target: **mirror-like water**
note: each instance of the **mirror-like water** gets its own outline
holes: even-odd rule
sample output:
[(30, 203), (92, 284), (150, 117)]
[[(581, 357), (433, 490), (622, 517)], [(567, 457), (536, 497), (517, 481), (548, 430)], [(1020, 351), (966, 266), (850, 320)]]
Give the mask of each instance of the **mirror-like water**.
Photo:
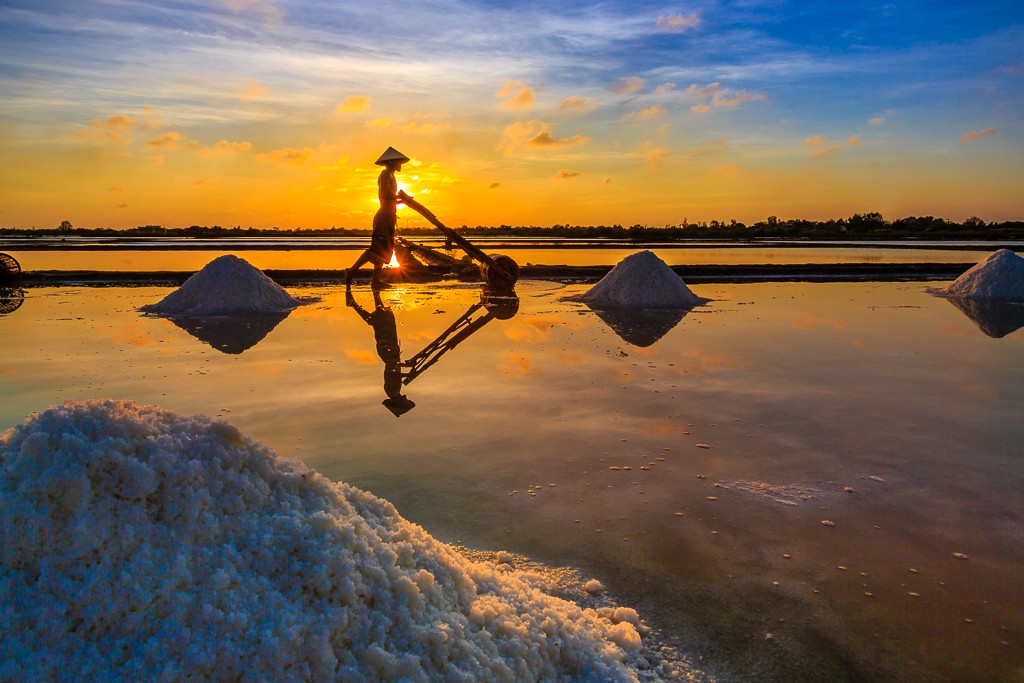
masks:
[(284, 454), (299, 456), (318, 471), (388, 498), (407, 517), (443, 540), (483, 549), (506, 549), (598, 577), (664, 635), (725, 679), (874, 680), (995, 680), (1019, 673), (1024, 649), (1024, 514), (1024, 331), (1020, 307), (963, 310), (924, 293), (922, 283), (760, 284), (693, 286), (712, 303), (677, 316), (608, 315), (559, 300), (586, 287), (522, 281), (518, 308), (483, 307), (479, 288), (452, 284), (391, 289), (376, 303), (367, 288), (356, 288), (353, 308), (336, 286), (292, 290), (322, 299), (275, 320), (173, 322), (137, 314), (138, 306), (160, 300), (170, 288), (32, 288), (13, 311), (0, 317), (0, 427), (65, 399), (115, 397), (224, 418)]
[[(965, 248), (903, 248), (892, 246), (806, 246), (782, 244), (770, 246), (752, 246), (656, 245), (649, 248), (671, 266), (704, 265), (894, 263), (976, 263), (986, 252)], [(124, 249), (19, 251), (14, 244), (9, 251), (21, 264), (23, 270), (93, 270), (123, 272), (146, 271), (196, 271), (218, 256), (236, 251), (213, 251), (213, 244), (204, 249), (178, 249), (138, 250)], [(289, 246), (279, 245), (273, 249), (255, 249), (245, 252), (245, 259), (261, 270), (317, 269), (332, 270), (348, 268), (365, 245), (365, 240), (353, 241), (341, 248), (313, 249), (298, 243)], [(480, 243), (486, 253), (507, 253), (520, 265), (612, 266), (638, 250), (637, 246), (574, 248), (570, 246), (537, 248), (526, 243), (493, 247)], [(459, 259), (464, 253), (456, 249), (451, 253)]]

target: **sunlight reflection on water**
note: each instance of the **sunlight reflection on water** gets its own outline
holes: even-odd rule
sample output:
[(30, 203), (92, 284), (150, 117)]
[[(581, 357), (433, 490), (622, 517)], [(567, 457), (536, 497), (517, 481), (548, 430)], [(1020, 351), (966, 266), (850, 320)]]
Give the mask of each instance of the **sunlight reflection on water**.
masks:
[[(977, 263), (984, 254), (976, 250), (960, 249), (908, 249), (877, 247), (851, 247), (847, 248), (796, 246), (780, 247), (772, 246), (715, 247), (688, 246), (679, 248), (654, 246), (650, 249), (672, 266), (701, 265), (884, 263)], [(178, 271), (189, 272), (196, 271), (218, 256), (239, 251), (171, 250), (91, 250), (9, 251), (21, 263), (24, 270)], [(539, 248), (502, 246), (500, 251), (508, 254), (521, 265), (611, 266), (643, 247), (599, 248)], [(359, 252), (351, 249), (330, 249), (310, 250), (296, 249), (244, 250), (246, 260), (262, 270), (316, 269), (333, 270), (347, 268)], [(453, 254), (460, 258), (463, 252), (456, 250)], [(483, 250), (489, 253), (495, 250), (485, 246)]]
[[(802, 676), (936, 673), (963, 680), (997, 677), (1018, 667), (1024, 646), (1024, 589), (1021, 585), (1024, 423), (1024, 331), (992, 337), (974, 315), (924, 293), (921, 283), (760, 284), (695, 286), (695, 292), (714, 301), (671, 320), (617, 319), (559, 299), (587, 287), (520, 281), (518, 310), (477, 325), (401, 388), (415, 406), (397, 415), (386, 407), (388, 377), (374, 330), (347, 302), (338, 286), (293, 290), (322, 299), (260, 329), (263, 337), (237, 353), (223, 353), (186, 326), (137, 314), (138, 306), (161, 299), (169, 288), (31, 288), (18, 309), (0, 318), (5, 350), (0, 362), (1, 426), (69, 398), (118, 397), (224, 418), (284, 454), (297, 456), (328, 476), (375, 492), (441, 539), (483, 549), (508, 549), (557, 565), (576, 565), (597, 576), (656, 625), (706, 653), (708, 661), (742, 678), (756, 668), (742, 652), (783, 673), (785, 653), (804, 660)], [(399, 360), (413, 360), (463, 318), (484, 315), (478, 287), (445, 283), (385, 291), (380, 302), (391, 310)], [(355, 289), (358, 305), (375, 308), (368, 289)]]

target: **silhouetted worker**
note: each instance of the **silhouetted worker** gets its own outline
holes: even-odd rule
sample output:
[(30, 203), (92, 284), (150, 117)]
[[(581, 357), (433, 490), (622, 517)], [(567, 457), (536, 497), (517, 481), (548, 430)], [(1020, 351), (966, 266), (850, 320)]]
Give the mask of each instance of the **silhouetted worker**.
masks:
[(397, 204), (403, 201), (398, 190), (395, 173), (401, 170), (402, 165), (409, 161), (408, 157), (389, 146), (374, 164), (385, 166), (377, 178), (380, 207), (373, 219), (373, 228), (370, 247), (365, 250), (347, 272), (345, 280), (346, 289), (350, 289), (353, 276), (365, 262), (373, 262), (373, 274), (370, 287), (375, 290), (387, 287), (380, 279), (381, 272), (383, 265), (390, 262), (393, 254), (397, 221)]
[(378, 291), (373, 291), (375, 307), (374, 312), (368, 312), (357, 304), (351, 293), (347, 294), (346, 303), (354, 309), (374, 331), (377, 352), (384, 364), (384, 390), (387, 397), (381, 404), (387, 407), (397, 418), (417, 405), (402, 393), (402, 363), (395, 316), (392, 310), (383, 304)]

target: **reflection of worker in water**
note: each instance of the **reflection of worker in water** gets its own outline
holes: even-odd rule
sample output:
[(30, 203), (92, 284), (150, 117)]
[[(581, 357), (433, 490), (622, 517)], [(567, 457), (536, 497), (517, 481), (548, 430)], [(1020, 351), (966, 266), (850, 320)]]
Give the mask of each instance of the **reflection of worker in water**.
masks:
[(374, 312), (368, 312), (357, 304), (353, 296), (348, 293), (347, 302), (374, 330), (377, 352), (384, 364), (384, 390), (388, 398), (381, 403), (398, 417), (415, 407), (415, 403), (401, 393), (403, 385), (402, 364), (395, 316), (392, 310), (383, 304), (378, 291), (373, 291), (375, 307)]
[(373, 228), (370, 247), (365, 250), (347, 272), (345, 280), (346, 288), (350, 288), (353, 277), (360, 267), (367, 262), (373, 262), (372, 289), (377, 290), (387, 287), (380, 279), (382, 266), (390, 262), (393, 254), (397, 221), (397, 204), (403, 201), (398, 190), (395, 174), (409, 158), (399, 152), (392, 147), (388, 148), (375, 163), (384, 167), (377, 180), (380, 208), (373, 218)]

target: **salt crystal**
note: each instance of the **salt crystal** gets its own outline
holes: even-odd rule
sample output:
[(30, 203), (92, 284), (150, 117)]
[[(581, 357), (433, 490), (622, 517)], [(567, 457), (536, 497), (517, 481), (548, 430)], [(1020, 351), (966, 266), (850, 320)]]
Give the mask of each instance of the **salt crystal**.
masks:
[[(239, 680), (254, 676), (264, 680), (569, 680), (638, 681), (635, 661), (643, 643), (627, 611), (617, 625), (576, 604), (542, 592), (535, 579), (508, 566), (472, 562), (401, 517), (391, 503), (348, 485), (336, 483), (254, 441), (232, 427), (201, 416), (183, 417), (161, 408), (105, 399), (52, 407), (0, 436), (0, 591), (3, 618), (0, 680), (58, 680), (75, 671), (92, 680)], [(594, 579), (583, 587), (592, 594), (604, 588)]]
[(264, 313), (279, 313), (292, 310), (304, 302), (290, 295), (279, 285), (245, 260), (230, 254), (226, 254), (215, 259), (187, 279), (183, 285), (159, 302), (141, 307), (142, 312), (168, 316), (198, 317)]
[(600, 281), (584, 294), (565, 298), (570, 301), (579, 301), (596, 308), (690, 308), (705, 303), (710, 300), (694, 294), (680, 277), (652, 251), (644, 250), (633, 254), (623, 259)]
[(969, 298), (1002, 301), (1015, 301), (1024, 302), (1024, 259), (1009, 249), (1000, 249), (990, 254), (984, 261), (980, 262), (962, 274), (951, 284), (942, 288), (928, 288), (928, 292), (940, 296), (951, 298)]

